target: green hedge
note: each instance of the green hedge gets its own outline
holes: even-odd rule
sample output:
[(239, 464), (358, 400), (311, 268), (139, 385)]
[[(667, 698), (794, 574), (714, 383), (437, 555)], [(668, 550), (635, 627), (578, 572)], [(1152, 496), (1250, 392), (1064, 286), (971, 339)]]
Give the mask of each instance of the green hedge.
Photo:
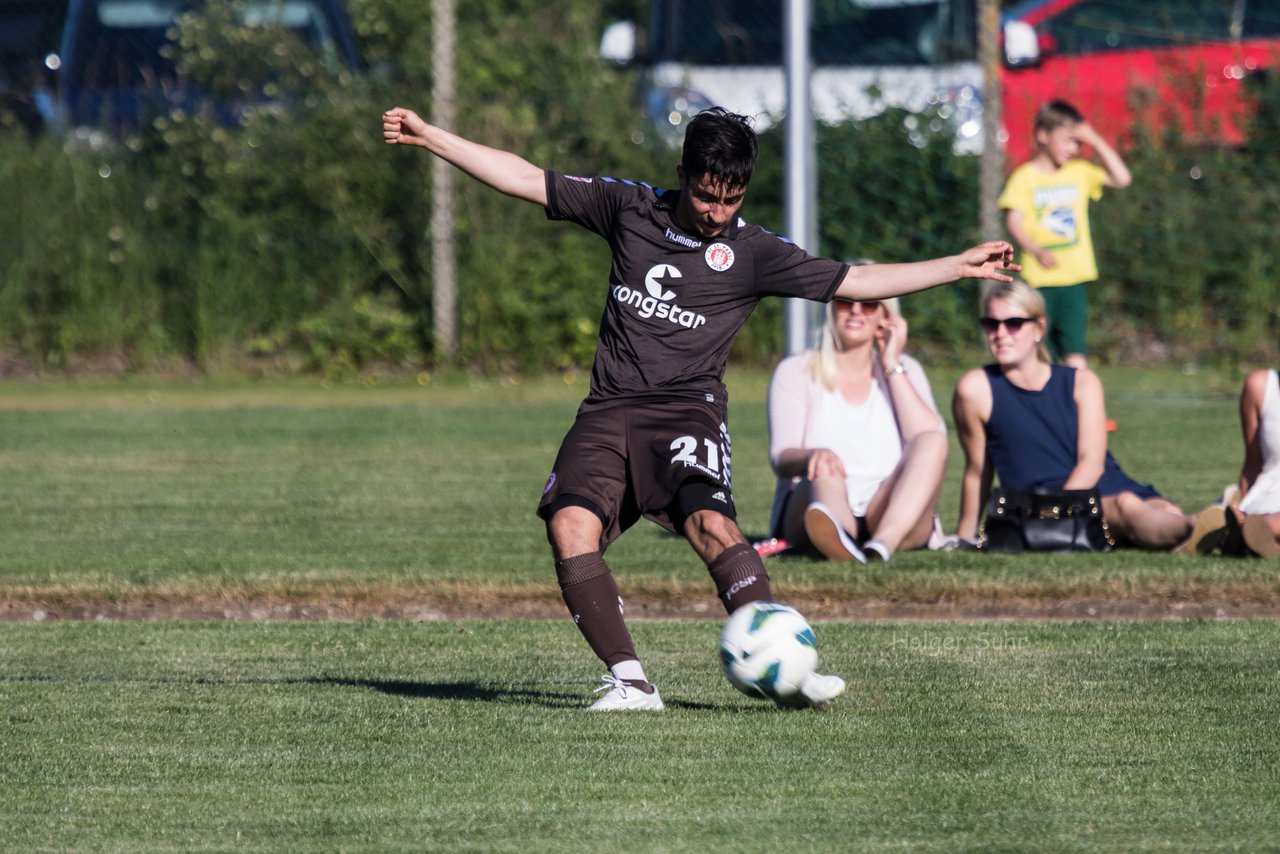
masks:
[[(430, 157), (381, 143), (379, 114), (394, 103), (428, 112), (432, 76), (429, 5), (359, 0), (351, 8), (371, 72), (352, 76), (296, 54), (267, 51), (253, 38), (232, 38), (226, 25), (190, 22), (174, 48), (192, 75), (217, 90), (238, 88), (242, 71), (271, 58), (287, 110), (260, 110), (240, 128), (225, 129), (200, 116), (175, 114), (120, 142), (0, 136), (0, 362), (47, 371), (101, 363), (141, 370), (182, 360), (209, 371), (345, 372), (434, 367), (429, 256)], [(1191, 363), (1275, 360), (1277, 353), (1277, 293), (1270, 228), (1277, 207), (1274, 159), (1280, 139), (1272, 97), (1265, 92), (1259, 125), (1247, 150), (1196, 149), (1176, 139), (1144, 140), (1129, 156), (1136, 184), (1108, 195), (1093, 210), (1103, 278), (1096, 288), (1093, 342), (1104, 360), (1173, 359)], [(458, 131), (551, 168), (634, 178), (670, 187), (678, 154), (630, 141), (641, 122), (635, 73), (602, 66), (595, 55), (602, 26), (643, 4), (621, 0), (599, 6), (564, 0), (488, 0), (458, 5)], [(543, 213), (460, 177), (457, 186), (460, 363), (492, 373), (587, 368), (605, 293), (608, 258), (603, 242), (575, 228), (546, 222)], [(977, 241), (977, 160), (955, 154), (943, 137), (907, 138), (906, 125), (928, 121), (892, 110), (876, 120), (819, 128), (820, 252), (834, 257), (908, 261), (952, 252)], [(969, 283), (909, 298), (913, 347), (947, 353), (978, 346), (972, 323), (976, 286)], [(782, 136), (774, 129), (762, 136), (763, 157), (744, 214), (777, 232), (784, 226)], [(739, 361), (768, 365), (782, 352), (782, 304), (771, 300), (756, 312), (734, 350)]]

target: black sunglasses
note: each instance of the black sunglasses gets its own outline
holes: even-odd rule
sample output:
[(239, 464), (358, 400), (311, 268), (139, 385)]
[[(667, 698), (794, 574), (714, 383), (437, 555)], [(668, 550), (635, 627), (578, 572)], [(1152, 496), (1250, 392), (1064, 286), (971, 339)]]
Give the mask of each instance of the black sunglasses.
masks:
[(1027, 317), (1014, 317), (999, 319), (988, 317), (981, 317), (979, 322), (984, 332), (988, 334), (995, 333), (1003, 324), (1010, 334), (1017, 335), (1024, 325), (1030, 322), (1033, 322), (1033, 318)]

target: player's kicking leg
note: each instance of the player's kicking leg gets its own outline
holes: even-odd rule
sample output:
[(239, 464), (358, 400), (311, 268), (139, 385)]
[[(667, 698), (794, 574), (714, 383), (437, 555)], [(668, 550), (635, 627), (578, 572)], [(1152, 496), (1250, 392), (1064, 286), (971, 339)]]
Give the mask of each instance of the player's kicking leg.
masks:
[[(676, 498), (684, 521), (682, 530), (694, 549), (706, 563), (726, 612), (731, 613), (749, 602), (774, 601), (769, 577), (764, 564), (756, 551), (746, 541), (734, 519), (713, 509), (696, 509), (701, 502), (698, 495), (703, 488), (696, 481), (682, 487)], [(778, 704), (784, 707), (825, 707), (847, 690), (844, 680), (837, 676), (813, 673), (802, 685), (800, 693), (785, 703)]]

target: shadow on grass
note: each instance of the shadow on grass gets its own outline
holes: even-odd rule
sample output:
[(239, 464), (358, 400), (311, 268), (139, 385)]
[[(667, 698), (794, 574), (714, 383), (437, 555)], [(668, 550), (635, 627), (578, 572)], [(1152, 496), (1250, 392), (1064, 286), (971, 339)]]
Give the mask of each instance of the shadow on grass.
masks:
[[(583, 708), (587, 698), (582, 695), (519, 687), (493, 687), (471, 682), (449, 682), (433, 683), (416, 681), (327, 678), (313, 678), (299, 681), (306, 684), (372, 689), (388, 695), (410, 698), (537, 705), (552, 708)], [(714, 704), (663, 699), (668, 707), (693, 710), (718, 710), (724, 707)]]
[[(274, 679), (235, 678), (227, 679), (199, 678), (136, 678), (132, 679), (79, 674), (71, 677), (52, 674), (11, 674), (0, 671), (0, 683), (43, 683), (110, 684), (116, 686), (126, 682), (150, 685), (212, 685), (217, 686), (278, 685), (325, 686), (374, 690), (388, 695), (409, 698), (542, 706), (549, 708), (583, 709), (592, 697), (581, 693), (569, 693), (519, 687), (494, 687), (472, 682), (441, 682), (437, 683), (403, 680), (354, 679), (331, 677), (318, 677)], [(667, 707), (700, 711), (722, 711), (726, 708), (723, 704), (702, 703), (663, 698)]]

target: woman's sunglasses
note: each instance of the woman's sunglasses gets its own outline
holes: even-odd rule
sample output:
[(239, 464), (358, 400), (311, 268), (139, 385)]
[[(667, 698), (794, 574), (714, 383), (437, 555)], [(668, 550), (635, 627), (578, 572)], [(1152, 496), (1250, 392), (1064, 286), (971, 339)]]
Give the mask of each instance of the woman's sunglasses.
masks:
[(846, 305), (852, 310), (857, 310), (865, 315), (869, 315), (873, 314), (882, 307), (883, 302), (879, 300), (838, 300), (841, 304)]
[(1025, 324), (1032, 322), (1034, 318), (1026, 317), (1013, 317), (1001, 319), (989, 317), (982, 317), (979, 321), (981, 327), (986, 334), (996, 333), (1002, 324), (1010, 334), (1014, 335), (1018, 334)]

